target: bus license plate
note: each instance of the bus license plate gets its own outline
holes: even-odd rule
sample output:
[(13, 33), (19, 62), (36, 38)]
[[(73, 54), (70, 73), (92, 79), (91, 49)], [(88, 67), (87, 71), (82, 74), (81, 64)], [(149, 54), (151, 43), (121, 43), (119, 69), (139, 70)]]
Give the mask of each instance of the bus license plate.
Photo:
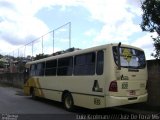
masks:
[(134, 90), (130, 90), (129, 93), (129, 95), (133, 95), (131, 96), (136, 95), (136, 91)]

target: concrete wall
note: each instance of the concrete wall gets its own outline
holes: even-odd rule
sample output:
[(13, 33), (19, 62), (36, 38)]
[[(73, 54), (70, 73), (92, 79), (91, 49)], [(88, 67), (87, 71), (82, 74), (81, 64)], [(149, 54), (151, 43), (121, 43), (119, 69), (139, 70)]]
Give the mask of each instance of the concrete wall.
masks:
[(154, 106), (160, 106), (160, 60), (149, 60), (147, 61), (148, 73), (148, 82), (147, 86), (148, 92), (148, 104)]
[(2, 73), (4, 74), (0, 74), (0, 83), (7, 84), (15, 87), (22, 88), (23, 88), (24, 82), (24, 74), (22, 73)]

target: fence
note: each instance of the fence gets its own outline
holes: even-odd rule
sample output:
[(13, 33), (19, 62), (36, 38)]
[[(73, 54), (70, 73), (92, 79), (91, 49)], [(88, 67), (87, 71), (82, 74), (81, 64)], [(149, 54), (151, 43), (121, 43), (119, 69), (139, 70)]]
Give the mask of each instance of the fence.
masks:
[(8, 52), (8, 56), (19, 57), (24, 57), (24, 58), (28, 56), (32, 56), (32, 57), (37, 55), (38, 54), (51, 54), (57, 51), (63, 50), (67, 49), (71, 47), (71, 22), (69, 22), (49, 32), (34, 40), (15, 50), (9, 53)]

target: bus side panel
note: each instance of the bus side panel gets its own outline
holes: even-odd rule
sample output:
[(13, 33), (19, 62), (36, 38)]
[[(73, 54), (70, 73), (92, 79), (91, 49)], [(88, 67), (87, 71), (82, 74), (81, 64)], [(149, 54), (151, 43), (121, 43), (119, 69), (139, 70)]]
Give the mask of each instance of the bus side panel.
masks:
[[(59, 101), (63, 100), (61, 99), (62, 97), (63, 91), (67, 91), (70, 92), (73, 97), (74, 103), (77, 106), (82, 106), (86, 108), (94, 109), (95, 108), (104, 108), (105, 106), (105, 95), (104, 90), (105, 92), (106, 88), (104, 88), (104, 77), (103, 75), (101, 76), (96, 76), (92, 77), (88, 76), (80, 76), (82, 77), (77, 76), (73, 76), (55, 77), (48, 77), (40, 78), (39, 80), (40, 86), (45, 98), (53, 100)], [(96, 92), (97, 91), (93, 91), (93, 89), (95, 81), (97, 81), (98, 85), (100, 91)], [(43, 89), (43, 88), (47, 88), (48, 89)]]
[(36, 78), (33, 80), (32, 78), (32, 82), (31, 82), (35, 89), (35, 95), (41, 97), (46, 98), (51, 100), (60, 101), (61, 101), (62, 91), (60, 91), (53, 89), (55, 87), (51, 88), (53, 87), (49, 88), (50, 83), (52, 85), (55, 83), (52, 83), (55, 81), (52, 80), (53, 82), (50, 81), (50, 82), (48, 80), (48, 83), (46, 78), (46, 80), (42, 80), (45, 78), (36, 77), (38, 78)]
[(61, 102), (62, 94), (62, 92), (58, 91), (49, 90), (45, 89), (42, 89), (43, 93), (44, 93), (44, 97), (48, 99), (57, 101)]
[(77, 106), (83, 107), (86, 108), (93, 109), (104, 108), (105, 106), (105, 97), (103, 96), (91, 96), (93, 95), (89, 96), (91, 95), (76, 94), (74, 94), (76, 93), (72, 94), (74, 100), (74, 104)]
[[(55, 91), (52, 89), (46, 89), (48, 88), (47, 85), (48, 86), (46, 83), (46, 86), (43, 85), (44, 84), (43, 81), (44, 81), (43, 78), (36, 77), (29, 79), (26, 83), (24, 87), (24, 91), (25, 95), (28, 95), (29, 97), (31, 88), (34, 88), (35, 93), (35, 97), (36, 96), (44, 98), (51, 99), (49, 100), (61, 101), (62, 91)], [(51, 84), (51, 82), (50, 82), (47, 84)], [(46, 81), (45, 82), (47, 83)]]
[(24, 90), (24, 94), (28, 96), (30, 95), (31, 89), (31, 88), (35, 88), (37, 86), (36, 83), (37, 83), (35, 78), (31, 77), (33, 78), (29, 78), (24, 85), (24, 89), (22, 90)]
[(28, 86), (24, 86), (24, 90), (23, 88), (24, 92), (24, 94), (27, 96), (31, 95), (30, 94), (30, 87)]

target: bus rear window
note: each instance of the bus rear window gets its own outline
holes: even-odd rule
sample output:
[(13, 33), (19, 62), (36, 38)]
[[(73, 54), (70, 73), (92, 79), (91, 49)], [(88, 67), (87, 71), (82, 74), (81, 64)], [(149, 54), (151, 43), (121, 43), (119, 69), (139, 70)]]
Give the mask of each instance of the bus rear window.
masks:
[[(122, 47), (120, 47), (120, 61), (121, 67), (130, 68), (140, 69), (145, 68), (146, 64), (145, 57), (145, 55), (143, 51), (132, 48)], [(117, 46), (114, 46), (113, 49), (113, 54), (115, 63), (118, 65), (118, 59)]]

